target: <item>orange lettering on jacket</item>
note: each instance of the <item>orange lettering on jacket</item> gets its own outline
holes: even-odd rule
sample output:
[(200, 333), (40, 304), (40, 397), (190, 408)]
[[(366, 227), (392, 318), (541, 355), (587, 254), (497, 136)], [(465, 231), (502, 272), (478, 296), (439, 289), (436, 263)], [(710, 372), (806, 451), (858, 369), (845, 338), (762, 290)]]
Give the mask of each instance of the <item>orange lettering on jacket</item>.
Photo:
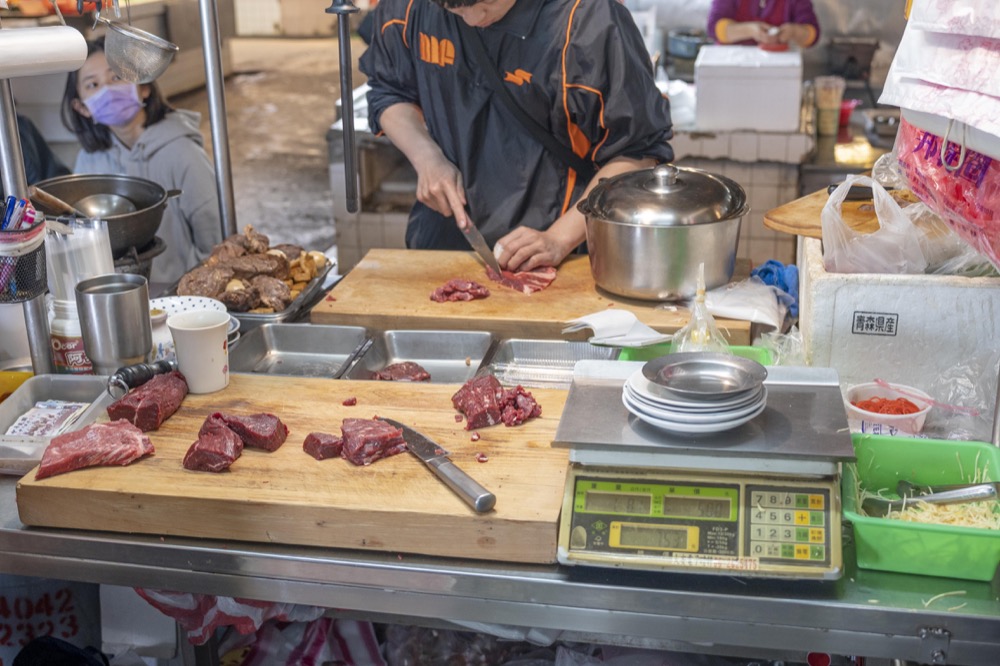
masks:
[(449, 40), (435, 37), (420, 33), (420, 57), (422, 61), (443, 67), (449, 65), (453, 65), (455, 58), (455, 45)]
[(522, 69), (518, 68), (513, 72), (505, 72), (505, 81), (516, 84), (516, 85), (520, 86), (526, 83), (530, 83), (532, 78), (532, 74)]

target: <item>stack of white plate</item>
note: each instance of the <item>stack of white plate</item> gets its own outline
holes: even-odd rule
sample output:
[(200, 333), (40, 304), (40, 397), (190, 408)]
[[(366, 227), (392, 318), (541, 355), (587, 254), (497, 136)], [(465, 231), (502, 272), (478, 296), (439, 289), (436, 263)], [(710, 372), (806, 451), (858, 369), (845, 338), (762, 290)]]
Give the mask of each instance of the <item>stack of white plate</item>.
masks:
[(651, 361), (627, 379), (623, 388), (622, 400), (627, 410), (639, 419), (653, 426), (676, 433), (693, 434), (715, 433), (732, 429), (750, 421), (765, 409), (767, 394), (763, 381), (766, 376), (766, 369), (756, 362), (723, 354), (699, 352), (668, 355)]

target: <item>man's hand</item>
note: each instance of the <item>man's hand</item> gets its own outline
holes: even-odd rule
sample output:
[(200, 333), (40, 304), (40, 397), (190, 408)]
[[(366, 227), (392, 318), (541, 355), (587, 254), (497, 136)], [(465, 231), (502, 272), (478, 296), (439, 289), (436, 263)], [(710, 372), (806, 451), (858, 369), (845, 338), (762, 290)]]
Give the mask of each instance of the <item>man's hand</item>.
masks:
[(501, 267), (512, 272), (527, 271), (544, 266), (558, 266), (562, 261), (579, 243), (561, 236), (557, 230), (553, 229), (543, 232), (527, 227), (517, 227), (497, 242), (496, 246), (502, 248), (497, 259)]
[(465, 211), (466, 199), (462, 176), (456, 167), (439, 153), (435, 158), (422, 160), (417, 168), (417, 200), (445, 216), (454, 216), (460, 229), (464, 229), (471, 223)]

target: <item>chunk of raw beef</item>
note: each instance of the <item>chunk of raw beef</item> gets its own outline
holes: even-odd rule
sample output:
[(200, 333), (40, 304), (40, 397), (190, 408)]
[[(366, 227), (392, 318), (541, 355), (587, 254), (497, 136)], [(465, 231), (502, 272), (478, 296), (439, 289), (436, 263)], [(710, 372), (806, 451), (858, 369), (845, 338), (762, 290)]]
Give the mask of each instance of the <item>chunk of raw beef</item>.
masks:
[(343, 421), (341, 428), (342, 432), (343, 446), (341, 456), (348, 460), (356, 465), (368, 465), (376, 461), (406, 451), (407, 447), (402, 435), (402, 430), (382, 421), (375, 419), (366, 419), (348, 418)]
[(183, 460), (183, 467), (194, 471), (221, 472), (227, 470), (241, 455), (244, 445), (240, 437), (219, 418), (217, 414), (213, 414), (206, 419), (199, 431), (198, 438), (189, 448)]
[(318, 460), (322, 460), (340, 456), (343, 448), (343, 440), (339, 437), (328, 433), (316, 432), (311, 432), (305, 439), (303, 445), (305, 452)]
[(478, 283), (470, 280), (460, 279), (452, 279), (442, 286), (434, 290), (429, 298), (436, 302), (461, 301), (467, 301), (486, 298), (490, 295), (489, 289)]
[(389, 365), (378, 371), (372, 373), (371, 380), (396, 381), (429, 381), (432, 377), (424, 368), (415, 362), (407, 361)]
[(499, 423), (501, 419), (501, 408), (504, 390), (501, 384), (493, 375), (485, 374), (473, 378), (465, 383), (452, 397), (453, 405), (466, 416), (466, 430), (473, 430)]
[(541, 406), (536, 402), (531, 393), (519, 385), (512, 389), (507, 389), (504, 393), (501, 420), (506, 426), (516, 426), (531, 418), (541, 416)]
[(514, 272), (504, 270), (499, 276), (492, 269), (487, 269), (487, 274), (490, 279), (501, 284), (526, 294), (530, 294), (545, 289), (555, 280), (557, 273), (556, 268), (548, 266), (534, 269), (530, 271)]
[(176, 412), (188, 392), (188, 386), (183, 375), (176, 370), (168, 373), (155, 376), (144, 384), (128, 393), (107, 407), (107, 413), (111, 420), (125, 419), (146, 432), (158, 429), (166, 419)]
[(154, 453), (154, 447), (149, 438), (136, 426), (125, 420), (118, 420), (108, 423), (95, 423), (79, 430), (59, 435), (53, 438), (43, 453), (39, 468), (35, 478), (40, 479), (91, 466), (102, 466), (127, 465), (145, 455)]
[(271, 452), (277, 450), (284, 442), (288, 433), (288, 428), (277, 416), (267, 413), (261, 413), (244, 416), (239, 416), (217, 412), (208, 418), (218, 418), (239, 436), (245, 447), (258, 448)]

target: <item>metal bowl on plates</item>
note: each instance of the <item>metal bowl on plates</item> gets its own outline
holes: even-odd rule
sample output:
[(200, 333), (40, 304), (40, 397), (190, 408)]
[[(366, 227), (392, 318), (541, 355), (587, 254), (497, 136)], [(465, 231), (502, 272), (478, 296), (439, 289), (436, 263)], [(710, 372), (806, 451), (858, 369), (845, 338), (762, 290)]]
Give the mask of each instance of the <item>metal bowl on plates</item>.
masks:
[(712, 352), (684, 352), (671, 354), (651, 360), (642, 367), (642, 374), (647, 380), (668, 393), (684, 399), (706, 401), (730, 399), (759, 390), (767, 376), (767, 369), (756, 361), (732, 355)]
[(693, 297), (696, 293), (699, 264), (704, 263), (706, 289), (712, 289), (728, 283), (734, 271), (741, 220), (749, 211), (746, 194), (740, 185), (728, 178), (700, 170), (666, 164), (603, 179), (577, 207), (586, 217), (587, 243), (592, 274), (598, 287), (618, 295), (645, 300), (674, 300)]
[[(126, 199), (134, 205), (136, 210), (125, 213), (110, 214), (103, 218), (107, 221), (112, 254), (115, 259), (120, 258), (132, 247), (139, 249), (148, 246), (153, 239), (162, 221), (163, 214), (169, 199), (180, 194), (179, 190), (166, 190), (155, 182), (136, 177), (116, 175), (75, 174), (47, 179), (36, 184), (39, 188), (72, 205), (96, 195), (115, 195)], [(62, 211), (51, 209), (37, 202), (40, 210), (48, 215), (60, 215)]]

